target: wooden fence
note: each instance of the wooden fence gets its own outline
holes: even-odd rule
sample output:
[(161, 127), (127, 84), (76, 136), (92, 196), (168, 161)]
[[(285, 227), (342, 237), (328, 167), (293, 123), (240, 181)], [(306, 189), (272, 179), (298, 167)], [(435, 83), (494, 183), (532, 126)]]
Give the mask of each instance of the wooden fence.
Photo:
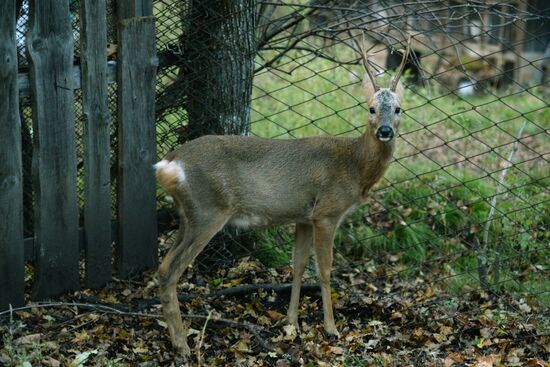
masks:
[[(25, 258), (33, 262), (32, 298), (36, 300), (79, 289), (81, 285), (93, 288), (101, 287), (112, 278), (113, 237), (115, 240), (115, 268), (119, 276), (125, 277), (132, 273), (157, 266), (156, 188), (152, 166), (156, 158), (154, 103), (156, 70), (155, 31), (151, 0), (117, 0), (118, 29), (117, 36), (118, 51), (115, 76), (118, 86), (117, 139), (118, 143), (117, 186), (117, 221), (113, 228), (111, 208), (110, 115), (108, 107), (109, 69), (107, 63), (107, 42), (106, 1), (81, 0), (80, 17), (80, 63), (75, 66), (73, 32), (69, 17), (69, 0), (34, 0), (26, 42), (29, 59), (29, 75), (18, 75), (15, 32), (16, 20), (16, 0), (5, 0), (0, 3), (0, 199), (0, 310), (24, 304)], [(23, 234), (23, 193), (21, 123), (19, 113), (19, 93), (29, 93), (32, 106), (34, 219), (34, 234), (31, 247), (26, 246)], [(79, 227), (79, 212), (76, 189), (77, 180), (75, 132), (75, 92), (77, 88), (81, 89), (84, 124), (84, 189), (83, 226)], [(81, 259), (85, 276), (81, 280)]]

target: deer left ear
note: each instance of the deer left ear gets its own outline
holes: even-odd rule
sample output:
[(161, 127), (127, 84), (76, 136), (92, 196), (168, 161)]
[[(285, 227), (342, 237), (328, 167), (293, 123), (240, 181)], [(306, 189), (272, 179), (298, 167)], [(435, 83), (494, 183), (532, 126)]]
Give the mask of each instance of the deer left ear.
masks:
[[(399, 81), (396, 86), (395, 91), (395, 92), (399, 98), (399, 100), (401, 100), (403, 99), (404, 91), (404, 87), (401, 81)], [(392, 81), (393, 83), (393, 80)]]

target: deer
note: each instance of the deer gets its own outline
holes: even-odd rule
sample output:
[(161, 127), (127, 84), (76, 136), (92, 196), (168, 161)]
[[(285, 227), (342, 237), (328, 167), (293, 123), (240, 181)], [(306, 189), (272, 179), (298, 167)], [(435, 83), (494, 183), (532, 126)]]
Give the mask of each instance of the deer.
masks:
[(388, 88), (380, 88), (369, 66), (364, 46), (360, 53), (365, 72), (362, 84), (363, 92), (369, 107), (365, 132), (359, 137), (316, 136), (299, 139), (271, 139), (249, 136), (227, 136), (207, 135), (187, 142), (169, 153), (155, 165), (155, 174), (160, 185), (174, 200), (179, 217), (179, 229), (175, 242), (164, 257), (158, 269), (158, 280), (162, 307), (172, 344), (184, 360), (190, 356), (190, 349), (187, 342), (187, 329), (183, 325), (177, 294), (177, 284), (182, 274), (217, 232), (229, 225), (240, 227), (261, 227), (278, 225), (295, 224), (295, 241), (292, 252), (292, 264), (293, 276), (290, 299), (287, 311), (287, 322), (298, 329), (298, 311), (302, 277), (309, 259), (310, 248), (313, 247), (322, 298), (324, 333), (337, 338), (339, 334), (335, 324), (332, 306), (330, 281), (333, 258), (333, 242), (337, 228), (347, 213), (365, 200), (370, 188), (382, 178), (391, 161), (401, 115), (401, 105), (404, 89), (400, 80), (410, 48), (410, 38), (400, 66)]

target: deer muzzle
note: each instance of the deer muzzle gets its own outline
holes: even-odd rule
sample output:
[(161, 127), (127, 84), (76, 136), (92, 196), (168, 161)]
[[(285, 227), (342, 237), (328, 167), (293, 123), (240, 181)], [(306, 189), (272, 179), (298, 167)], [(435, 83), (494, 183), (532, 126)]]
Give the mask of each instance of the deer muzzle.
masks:
[(376, 136), (380, 141), (385, 142), (391, 141), (394, 138), (395, 134), (394, 130), (391, 126), (385, 125), (383, 125), (378, 128), (376, 132)]

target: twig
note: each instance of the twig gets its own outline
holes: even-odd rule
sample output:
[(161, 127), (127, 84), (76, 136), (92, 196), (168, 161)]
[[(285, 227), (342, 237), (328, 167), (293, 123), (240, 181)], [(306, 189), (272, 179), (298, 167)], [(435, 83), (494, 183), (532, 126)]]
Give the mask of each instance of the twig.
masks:
[[(262, 289), (266, 291), (273, 291), (277, 293), (286, 293), (291, 291), (292, 283), (285, 283), (276, 285), (272, 284), (252, 284), (229, 288), (224, 289), (212, 292), (206, 295), (207, 298), (212, 298), (226, 296), (239, 296), (245, 294), (251, 293)], [(306, 292), (319, 291), (321, 287), (317, 284), (303, 284), (300, 290)]]
[[(73, 307), (102, 312), (106, 314), (113, 314), (123, 316), (130, 316), (150, 318), (163, 318), (163, 315), (159, 314), (152, 314), (137, 312), (122, 311), (118, 309), (109, 306), (98, 304), (71, 302), (51, 302), (49, 303), (36, 303), (0, 312), (0, 317), (7, 315), (11, 315), (14, 312), (32, 309), (41, 308), (68, 307)], [(240, 322), (228, 319), (217, 317), (212, 318), (210, 315), (206, 316), (202, 315), (188, 314), (182, 316), (185, 318), (200, 320), (211, 320), (210, 324), (223, 324), (227, 326), (247, 329), (246, 330), (253, 334), (261, 348), (269, 352), (273, 352), (275, 350), (265, 341), (264, 341), (259, 332), (260, 328), (256, 325), (245, 322)]]
[(210, 310), (204, 324), (201, 332), (199, 341), (196, 347), (197, 360), (200, 366), (202, 365), (201, 352), (202, 345), (203, 345), (206, 328), (209, 321), (212, 315), (213, 311), (214, 310)]
[(500, 173), (500, 175), (495, 192), (495, 194), (492, 198), (489, 212), (484, 230), (483, 241), (484, 246), (486, 246), (488, 242), (490, 226), (491, 226), (491, 220), (494, 214), (496, 208), (497, 200), (498, 196), (502, 193), (502, 188), (504, 185), (504, 181), (509, 168), (512, 164), (512, 160), (513, 156), (517, 150), (522, 135), (527, 122), (528, 121), (524, 120), (523, 124), (519, 130), (511, 150), (504, 164), (504, 168)]
[[(482, 249), (486, 250), (488, 246), (490, 228), (492, 223), (492, 219), (494, 215), (496, 208), (498, 196), (502, 195), (506, 175), (511, 165), (512, 167), (512, 159), (518, 148), (519, 142), (523, 134), (527, 122), (525, 119), (519, 130), (511, 150), (504, 164), (504, 167), (500, 173), (496, 188), (490, 204), (490, 208), (484, 229), (482, 245)], [(499, 274), (499, 270), (498, 268), (500, 259), (498, 251), (496, 251), (494, 264), (493, 265), (493, 283), (498, 283)]]
[[(177, 299), (181, 302), (187, 302), (197, 298), (206, 298), (233, 297), (240, 296), (252, 293), (262, 289), (266, 291), (273, 291), (277, 293), (290, 293), (292, 284), (288, 283), (287, 283), (277, 285), (271, 284), (252, 284), (218, 290), (204, 295), (198, 294), (180, 294)], [(160, 302), (157, 296), (146, 300), (139, 303), (137, 310), (141, 311), (153, 305), (161, 303)], [(303, 284), (300, 290), (304, 293), (320, 291), (320, 286), (317, 284)], [(108, 305), (111, 307), (118, 308), (124, 311), (129, 311), (129, 309), (121, 308), (117, 305)]]

